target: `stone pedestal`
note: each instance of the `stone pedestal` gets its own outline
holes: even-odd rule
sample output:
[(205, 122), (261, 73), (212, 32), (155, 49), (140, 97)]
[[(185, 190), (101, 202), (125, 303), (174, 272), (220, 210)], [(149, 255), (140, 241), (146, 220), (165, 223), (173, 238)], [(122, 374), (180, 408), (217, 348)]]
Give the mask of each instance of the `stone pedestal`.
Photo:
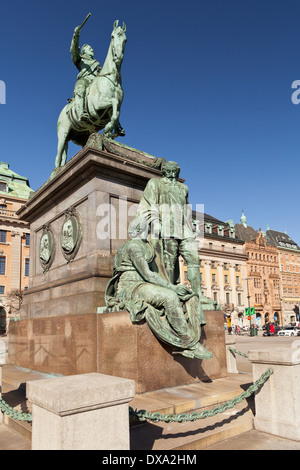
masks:
[[(139, 160), (133, 160), (133, 156), (121, 156), (94, 148), (85, 147), (63, 167), (55, 170), (48, 182), (41, 187), (18, 213), (19, 217), (30, 223), (31, 240), (30, 253), (30, 280), (29, 289), (25, 292), (21, 318), (33, 318), (77, 314), (95, 313), (98, 306), (105, 305), (104, 294), (107, 283), (112, 274), (115, 252), (128, 239), (127, 228), (133, 218), (144, 188), (149, 179), (153, 177), (160, 177), (160, 170), (150, 167), (155, 164), (156, 158), (141, 154)], [(61, 247), (65, 221), (76, 213), (76, 220), (77, 244), (71, 253)], [(46, 231), (48, 237), (47, 248), (52, 253), (47, 263), (42, 263), (40, 257), (41, 240)]]
[(141, 152), (111, 143), (102, 149), (85, 147), (63, 167), (55, 170), (47, 182), (33, 196), (19, 212), (19, 216), (30, 224), (31, 239), (30, 260), (30, 288), (25, 292), (20, 321), (10, 324), (9, 339), (9, 356), (10, 362), (22, 367), (53, 374), (71, 375), (95, 372), (136, 380), (136, 393), (226, 376), (225, 338), (224, 340), (223, 312), (206, 312), (207, 324), (202, 333), (202, 341), (214, 355), (214, 359), (203, 361), (186, 359), (181, 356), (172, 356), (170, 349), (158, 341), (146, 324), (132, 325), (128, 312), (97, 314), (97, 308), (105, 304), (104, 295), (107, 284), (112, 275), (115, 253), (128, 237), (128, 225), (133, 218), (144, 189), (150, 178), (161, 177), (160, 160)]
[(128, 404), (134, 397), (134, 381), (98, 374), (86, 374), (76, 376), (39, 380), (27, 383), (27, 397), (32, 403), (33, 426), (32, 431), (32, 450), (130, 450)]
[(265, 383), (264, 383), (259, 392), (255, 394), (255, 414), (254, 423), (255, 429), (289, 439), (300, 441), (300, 399), (299, 395), (300, 387), (300, 340), (295, 340), (290, 347), (264, 351), (248, 351), (248, 358), (252, 362), (253, 370), (253, 381), (255, 381), (270, 368), (274, 372)]
[(212, 352), (214, 357), (208, 360), (188, 359), (178, 355), (172, 356), (172, 348), (160, 342), (154, 335), (146, 323), (132, 324), (128, 312), (120, 312), (100, 314), (68, 315), (57, 317), (29, 319), (12, 324), (10, 332), (10, 359), (15, 358), (15, 365), (52, 374), (71, 375), (93, 372), (131, 379), (136, 382), (136, 393), (142, 393), (163, 388), (192, 383), (219, 378), (227, 375), (223, 313), (219, 311), (206, 311), (205, 315), (207, 323), (202, 330), (201, 343)]

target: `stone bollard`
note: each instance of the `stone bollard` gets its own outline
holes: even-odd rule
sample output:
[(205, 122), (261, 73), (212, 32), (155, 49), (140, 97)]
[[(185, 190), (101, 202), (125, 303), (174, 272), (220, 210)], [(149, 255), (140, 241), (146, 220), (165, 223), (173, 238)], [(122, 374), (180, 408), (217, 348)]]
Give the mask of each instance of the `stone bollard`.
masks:
[(269, 378), (262, 386), (259, 392), (255, 393), (255, 412), (254, 425), (255, 429), (289, 439), (296, 440), (300, 440), (300, 340), (295, 340), (290, 348), (278, 348), (273, 350), (257, 351), (248, 351), (248, 357), (252, 364), (253, 368), (253, 381), (255, 381), (268, 369), (272, 369), (273, 373)]
[(227, 372), (230, 373), (238, 373), (236, 359), (236, 355), (229, 350), (229, 347), (236, 349), (236, 340), (235, 336), (227, 335), (225, 335), (226, 350), (226, 354)]
[[(2, 340), (0, 340), (0, 399), (2, 395), (2, 368), (6, 363), (6, 345), (4, 341)], [(4, 415), (2, 411), (0, 411), (0, 424), (2, 424), (3, 423)]]
[(131, 380), (97, 373), (88, 373), (88, 374), (60, 377), (52, 379), (45, 379), (27, 382), (27, 398), (32, 404), (32, 450), (129, 450), (129, 402), (134, 398), (135, 390), (135, 382)]

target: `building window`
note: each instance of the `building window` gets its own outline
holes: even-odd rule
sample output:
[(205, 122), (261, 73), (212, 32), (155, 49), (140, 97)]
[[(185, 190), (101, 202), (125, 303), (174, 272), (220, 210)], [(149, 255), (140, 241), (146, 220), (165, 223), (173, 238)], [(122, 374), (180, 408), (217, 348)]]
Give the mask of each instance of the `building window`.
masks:
[(0, 242), (2, 243), (6, 243), (6, 233), (8, 233), (4, 230), (0, 230)]
[(239, 306), (242, 305), (241, 300), (241, 293), (238, 293), (238, 304)]
[(4, 308), (2, 307), (0, 307), (0, 333), (2, 334), (6, 332), (6, 313)]
[(215, 283), (216, 281), (216, 274), (212, 274), (212, 282)]
[(259, 288), (261, 288), (261, 279), (259, 278), (254, 278), (254, 287)]
[(28, 246), (30, 245), (30, 234), (26, 233), (25, 236), (25, 245)]
[(218, 225), (218, 235), (220, 236), (224, 236), (224, 226), (220, 225), (219, 227)]
[(228, 292), (226, 292), (226, 303), (229, 304), (230, 302), (230, 293)]
[(205, 231), (206, 233), (210, 233), (211, 235), (212, 231), (212, 224), (210, 223), (206, 223), (205, 226)]
[(7, 191), (7, 183), (2, 181), (0, 181), (0, 191), (8, 192)]
[(228, 275), (226, 275), (224, 276), (225, 284), (228, 284)]
[(240, 283), (240, 277), (238, 276), (236, 276), (236, 284), (239, 285)]
[(5, 286), (1, 285), (0, 286), (0, 294), (4, 294), (5, 292)]
[(25, 261), (25, 276), (29, 276), (29, 258), (26, 258)]
[(0, 275), (4, 275), (5, 274), (6, 262), (6, 258), (3, 256), (1, 256), (0, 259)]

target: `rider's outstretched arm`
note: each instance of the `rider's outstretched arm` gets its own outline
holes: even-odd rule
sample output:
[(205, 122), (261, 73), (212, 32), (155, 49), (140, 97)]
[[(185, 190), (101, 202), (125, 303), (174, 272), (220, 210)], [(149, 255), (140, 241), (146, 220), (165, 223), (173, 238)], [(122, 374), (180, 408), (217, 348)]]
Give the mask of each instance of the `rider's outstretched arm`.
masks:
[(80, 51), (79, 42), (80, 30), (78, 25), (74, 30), (74, 31), (71, 43), (70, 50), (73, 62), (76, 67), (79, 68), (80, 56)]

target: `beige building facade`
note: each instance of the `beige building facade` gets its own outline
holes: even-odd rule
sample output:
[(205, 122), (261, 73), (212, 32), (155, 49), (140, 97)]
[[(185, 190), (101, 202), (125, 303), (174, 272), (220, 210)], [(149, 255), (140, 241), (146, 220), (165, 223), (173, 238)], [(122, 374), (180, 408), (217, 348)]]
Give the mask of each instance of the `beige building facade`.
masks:
[(282, 310), (282, 321), (284, 325), (294, 324), (300, 322), (299, 308), (300, 306), (300, 248), (296, 242), (286, 233), (268, 229), (266, 233), (267, 241), (277, 249), (279, 261), (280, 279), (280, 299)]
[(245, 241), (245, 248), (248, 258), (247, 263), (247, 280), (249, 296), (249, 307), (255, 309), (255, 314), (250, 320), (259, 327), (269, 323), (282, 324), (281, 298), (280, 294), (281, 290), (279, 266), (279, 254), (277, 248), (269, 243), (265, 233), (260, 229), (257, 231), (251, 226), (247, 224), (246, 216), (242, 213), (240, 224), (235, 224), (237, 236)]
[(258, 326), (274, 322), (278, 324), (282, 324), (282, 316), (280, 296), (279, 254), (275, 247), (268, 245), (265, 237), (260, 229), (256, 239), (244, 244), (248, 254), (247, 271), (250, 300), (250, 305), (255, 308), (256, 322)]
[[(200, 234), (196, 239), (200, 261), (201, 285), (203, 295), (217, 302), (222, 308), (226, 316), (224, 320), (228, 319), (228, 324), (232, 326), (245, 326), (249, 323), (245, 315), (245, 309), (247, 302), (246, 265), (247, 256), (245, 251), (244, 242), (236, 237), (235, 230), (232, 221), (223, 222), (205, 213)], [(181, 283), (189, 285), (185, 263), (181, 260)]]
[(6, 333), (9, 321), (18, 318), (18, 313), (23, 291), (27, 289), (29, 285), (29, 266), (30, 244), (30, 231), (27, 223), (19, 219), (17, 212), (27, 201), (32, 190), (30, 189), (28, 179), (10, 170), (8, 163), (0, 162), (0, 334)]

